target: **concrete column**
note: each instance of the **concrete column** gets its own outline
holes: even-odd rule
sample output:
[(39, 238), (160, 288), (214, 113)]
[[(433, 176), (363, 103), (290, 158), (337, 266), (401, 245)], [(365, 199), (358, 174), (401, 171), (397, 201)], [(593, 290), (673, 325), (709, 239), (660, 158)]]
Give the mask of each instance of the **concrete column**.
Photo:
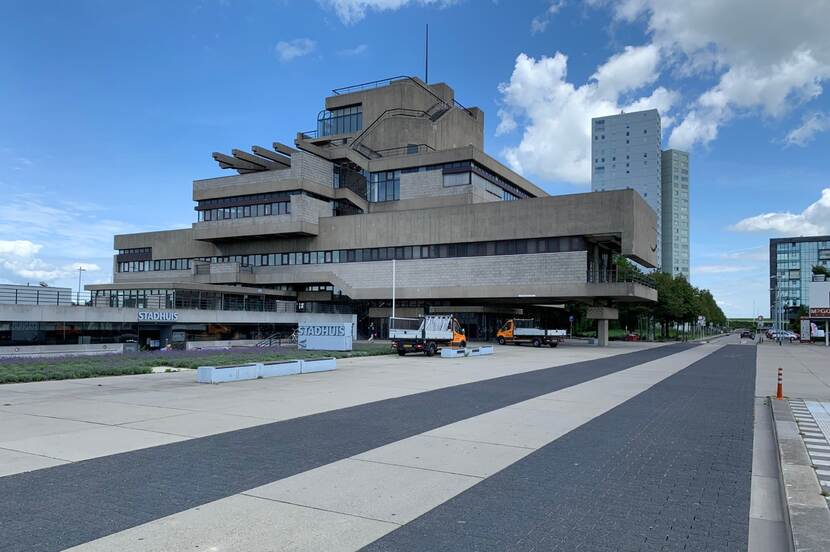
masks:
[(825, 321), (825, 345), (826, 347), (830, 346), (830, 321)]
[(603, 347), (608, 345), (609, 337), (609, 320), (605, 319), (598, 319), (597, 322), (597, 330), (598, 340), (597, 345)]
[(598, 346), (607, 346), (609, 339), (609, 320), (618, 320), (618, 310), (610, 307), (599, 307), (589, 307), (587, 311), (587, 319), (597, 320), (598, 336)]

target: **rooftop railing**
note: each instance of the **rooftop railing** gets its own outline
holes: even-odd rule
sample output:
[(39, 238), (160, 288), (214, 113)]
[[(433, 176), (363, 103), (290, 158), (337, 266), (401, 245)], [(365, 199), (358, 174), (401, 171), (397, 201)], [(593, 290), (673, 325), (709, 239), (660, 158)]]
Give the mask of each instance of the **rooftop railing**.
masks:
[(29, 289), (0, 289), (0, 305), (40, 305), (63, 306), (85, 305), (91, 300), (91, 296), (89, 292), (76, 292), (37, 287), (33, 286)]
[(411, 144), (406, 146), (376, 150), (376, 153), (380, 154), (381, 157), (392, 157), (406, 155), (413, 155), (435, 151), (435, 149), (426, 144)]
[(371, 89), (379, 88), (387, 86), (396, 81), (411, 79), (409, 76), (398, 76), (396, 77), (387, 78), (338, 88), (332, 90), (333, 94), (338, 95), (356, 92)]
[(463, 110), (472, 117), (475, 115), (467, 108), (457, 101), (453, 100), (451, 105), (437, 95), (426, 86), (411, 76), (402, 75), (379, 80), (362, 83), (345, 87), (337, 88), (331, 91), (336, 95), (346, 94), (364, 90), (380, 88), (384, 87), (396, 82), (408, 80), (427, 92), (437, 100), (444, 103), (449, 107), (457, 107)]

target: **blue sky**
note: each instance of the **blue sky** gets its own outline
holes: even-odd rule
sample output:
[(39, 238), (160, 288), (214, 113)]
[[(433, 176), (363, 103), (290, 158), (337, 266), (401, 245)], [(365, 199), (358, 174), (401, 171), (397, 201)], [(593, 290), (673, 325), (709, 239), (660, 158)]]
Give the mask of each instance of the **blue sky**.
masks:
[(830, 101), (822, 88), (830, 76), (830, 40), (822, 26), (830, 17), (830, 8), (825, 0), (740, 0), (690, 3), (677, 0), (576, 1), (402, 0), (131, 2), (126, 1), (11, 2), (0, 21), (0, 192), (0, 281), (77, 285), (77, 264), (86, 266), (85, 283), (111, 281), (112, 234), (189, 226), (193, 221), (191, 180), (224, 174), (209, 156), (212, 152), (292, 140), (296, 131), (314, 129), (317, 112), (332, 88), (403, 74), (423, 75), (423, 25), (430, 23), (430, 81), (453, 85), (459, 102), (485, 110), (485, 149), (553, 194), (588, 191), (589, 119), (623, 108), (657, 107), (664, 117), (664, 143), (692, 151), (692, 283), (711, 289), (729, 316), (768, 314), (766, 247), (770, 236), (830, 233), (830, 154)]

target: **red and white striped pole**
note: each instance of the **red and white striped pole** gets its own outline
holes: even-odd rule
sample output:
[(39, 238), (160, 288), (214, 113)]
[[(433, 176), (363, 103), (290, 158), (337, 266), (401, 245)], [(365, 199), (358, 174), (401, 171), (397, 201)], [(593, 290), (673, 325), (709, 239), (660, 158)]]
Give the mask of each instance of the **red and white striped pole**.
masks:
[(783, 369), (779, 366), (778, 373), (777, 389), (777, 393), (776, 400), (783, 400)]

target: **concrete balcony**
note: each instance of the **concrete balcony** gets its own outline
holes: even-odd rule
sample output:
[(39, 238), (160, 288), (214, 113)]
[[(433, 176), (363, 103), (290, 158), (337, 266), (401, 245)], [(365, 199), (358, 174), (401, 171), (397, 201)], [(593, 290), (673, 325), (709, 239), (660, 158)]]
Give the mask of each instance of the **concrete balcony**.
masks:
[(261, 193), (298, 190), (302, 189), (329, 197), (333, 192), (333, 166), (331, 162), (305, 152), (297, 152), (291, 155), (291, 166), (285, 169), (262, 171), (245, 174), (198, 180), (193, 181), (193, 197), (194, 201)]
[(290, 197), (290, 214), (263, 216), (193, 223), (193, 239), (213, 242), (228, 241), (245, 238), (275, 236), (316, 236), (319, 232), (319, 218), (332, 216), (332, 211), (330, 203), (307, 196), (298, 194)]

